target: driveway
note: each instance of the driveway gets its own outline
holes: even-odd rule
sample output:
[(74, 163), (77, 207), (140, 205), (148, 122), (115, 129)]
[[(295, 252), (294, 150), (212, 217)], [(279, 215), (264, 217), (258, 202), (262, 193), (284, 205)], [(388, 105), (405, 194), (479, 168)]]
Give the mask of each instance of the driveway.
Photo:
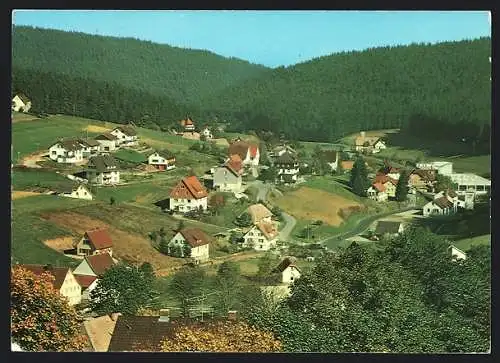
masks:
[(284, 228), (279, 232), (278, 239), (281, 241), (287, 241), (290, 235), (290, 234), (295, 226), (297, 221), (294, 217), (284, 212), (282, 212), (282, 216), (286, 224)]

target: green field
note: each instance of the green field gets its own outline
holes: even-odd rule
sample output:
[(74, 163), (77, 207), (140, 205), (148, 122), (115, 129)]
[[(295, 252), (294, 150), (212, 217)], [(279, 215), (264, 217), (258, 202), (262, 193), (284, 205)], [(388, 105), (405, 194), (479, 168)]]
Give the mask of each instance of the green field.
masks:
[[(22, 157), (40, 150), (46, 150), (55, 142), (61, 138), (94, 136), (114, 128), (119, 125), (117, 124), (102, 121), (64, 115), (53, 115), (47, 118), (30, 121), (16, 122), (12, 124), (13, 159), (17, 161), (18, 156)], [(143, 142), (157, 149), (168, 149), (174, 151), (186, 151), (194, 141), (181, 138), (181, 137), (158, 131), (138, 127), (136, 128), (141, 142)]]
[(36, 186), (48, 187), (67, 184), (71, 184), (73, 182), (62, 175), (47, 171), (32, 169), (27, 169), (25, 170), (14, 170), (11, 174), (11, 181), (13, 190), (29, 190), (31, 187)]
[(479, 245), (491, 245), (491, 234), (486, 234), (488, 235), (479, 236), (472, 238), (467, 238), (455, 241), (453, 243), (456, 247), (464, 251), (468, 251), (471, 247)]
[(136, 151), (128, 149), (120, 149), (113, 154), (115, 158), (128, 162), (132, 163), (136, 163), (138, 164), (147, 161), (147, 159), (145, 155)]

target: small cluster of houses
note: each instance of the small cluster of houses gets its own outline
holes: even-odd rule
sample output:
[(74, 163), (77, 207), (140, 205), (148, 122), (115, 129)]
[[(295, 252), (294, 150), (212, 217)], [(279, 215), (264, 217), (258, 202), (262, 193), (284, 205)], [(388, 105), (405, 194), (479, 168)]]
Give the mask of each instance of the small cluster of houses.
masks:
[(188, 115), (186, 118), (181, 120), (179, 123), (183, 129), (183, 131), (176, 134), (188, 139), (195, 140), (199, 140), (203, 138), (205, 140), (213, 140), (213, 134), (210, 128), (206, 125), (202, 128), (200, 132), (196, 132), (196, 127), (194, 122)]
[(379, 152), (384, 149), (386, 149), (386, 145), (384, 140), (378, 136), (367, 136), (365, 131), (361, 131), (359, 135), (354, 139), (354, 147), (355, 151), (365, 154), (374, 154)]
[(74, 164), (81, 163), (90, 157), (98, 155), (102, 153), (106, 154), (110, 152), (115, 151), (121, 147), (128, 147), (137, 146), (138, 142), (138, 138), (137, 133), (133, 127), (129, 125), (125, 125), (117, 127), (108, 133), (100, 134), (93, 139), (85, 138), (72, 138), (63, 140), (59, 140), (49, 147), (49, 158), (59, 163), (65, 163)]

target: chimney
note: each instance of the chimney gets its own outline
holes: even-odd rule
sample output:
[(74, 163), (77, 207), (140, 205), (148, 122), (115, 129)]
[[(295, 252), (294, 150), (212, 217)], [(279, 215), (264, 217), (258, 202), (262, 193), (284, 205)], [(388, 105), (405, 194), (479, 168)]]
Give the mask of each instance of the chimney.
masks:
[(228, 320), (237, 320), (237, 311), (235, 310), (232, 310), (228, 311)]
[(161, 322), (169, 322), (170, 320), (170, 310), (168, 309), (160, 309), (160, 315), (158, 321)]
[(361, 137), (363, 137), (364, 139), (365, 135), (365, 131), (361, 131), (360, 133)]

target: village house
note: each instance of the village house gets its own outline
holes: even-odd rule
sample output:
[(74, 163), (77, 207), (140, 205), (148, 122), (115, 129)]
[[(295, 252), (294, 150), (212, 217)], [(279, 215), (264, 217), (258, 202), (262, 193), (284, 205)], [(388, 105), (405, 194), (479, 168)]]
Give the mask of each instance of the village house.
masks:
[(377, 153), (386, 148), (385, 142), (381, 138), (377, 136), (366, 136), (366, 131), (361, 131), (359, 135), (355, 138), (354, 143), (356, 151), (364, 153)]
[(87, 166), (86, 175), (88, 182), (92, 184), (103, 185), (112, 185), (120, 183), (120, 173), (117, 166), (117, 163), (113, 156), (109, 155), (99, 155), (90, 158)]
[(195, 130), (195, 125), (193, 121), (190, 117), (186, 117), (186, 119), (181, 120), (180, 123), (181, 125), (184, 129), (184, 131), (189, 132), (191, 132)]
[(297, 159), (294, 154), (287, 152), (281, 153), (281, 155), (277, 157), (275, 162), (275, 166), (277, 170), (277, 181), (283, 183), (294, 183), (297, 181), (299, 172), (299, 163)]
[(85, 331), (89, 339), (92, 350), (90, 351), (99, 352), (107, 352), (115, 327), (118, 316), (122, 314), (119, 313), (112, 313), (112, 314), (96, 317), (86, 318), (83, 323)]
[(54, 194), (65, 197), (75, 198), (79, 199), (92, 200), (93, 196), (91, 192), (88, 187), (83, 184), (74, 184), (68, 183), (53, 187)]
[(472, 210), (474, 209), (475, 199), (475, 193), (471, 191), (468, 191), (464, 193), (466, 194), (458, 195), (458, 207), (468, 210)]
[(21, 112), (28, 113), (31, 108), (31, 100), (25, 95), (21, 93), (20, 94), (16, 94), (12, 100), (12, 104), (11, 109), (16, 112)]
[(297, 151), (288, 145), (284, 144), (274, 147), (269, 153), (269, 157), (273, 159), (277, 158), (285, 153), (289, 153), (295, 156), (297, 156)]
[(453, 245), (450, 245), (449, 250), (451, 254), (452, 260), (456, 261), (459, 260), (464, 260), (467, 258), (467, 254), (465, 252)]
[(455, 214), (457, 209), (458, 203), (458, 198), (454, 203), (454, 198), (447, 195), (444, 195), (437, 197), (423, 206), (423, 216), (443, 216)]
[(322, 150), (321, 153), (322, 158), (327, 162), (330, 167), (332, 171), (337, 171), (339, 162), (339, 154), (337, 151), (333, 150)]
[(439, 161), (436, 161), (432, 162), (427, 162), (417, 163), (416, 166), (419, 169), (431, 170), (435, 170), (438, 174), (449, 176), (454, 173), (453, 172), (453, 163), (451, 162)]
[(117, 138), (116, 142), (117, 146), (136, 146), (138, 143), (138, 137), (137, 133), (134, 128), (130, 125), (125, 125), (114, 128), (110, 133)]
[(384, 174), (391, 178), (395, 180), (399, 180), (401, 172), (401, 168), (397, 168), (391, 165), (389, 162), (385, 161), (384, 162), (384, 166), (380, 171), (381, 174)]
[(83, 157), (85, 158), (89, 158), (89, 157), (98, 155), (100, 151), (100, 144), (97, 140), (91, 139), (86, 139), (83, 138), (79, 139), (79, 140), (81, 144), (82, 144), (84, 148), (83, 153)]
[(243, 242), (242, 246), (246, 248), (252, 248), (257, 251), (266, 251), (276, 246), (277, 241), (278, 231), (275, 223), (262, 220), (253, 226), (248, 232), (244, 234), (243, 238), (244, 242)]
[(244, 165), (253, 166), (259, 166), (260, 155), (259, 146), (256, 144), (246, 142), (238, 138), (233, 142), (229, 146), (228, 150), (229, 156), (236, 154), (240, 156)]
[(272, 213), (267, 207), (260, 203), (249, 206), (246, 210), (246, 212), (251, 216), (252, 222), (253, 224), (257, 224), (261, 222), (265, 222), (270, 223), (273, 215)]
[(434, 186), (436, 182), (436, 170), (428, 169), (415, 169), (410, 173), (409, 178), (409, 184), (417, 190), (431, 192), (434, 190)]
[(54, 277), (52, 283), (54, 287), (62, 296), (66, 297), (70, 305), (78, 305), (81, 301), (81, 287), (69, 267), (56, 267), (49, 265), (24, 264), (19, 266), (29, 271), (38, 276), (48, 273)]
[(273, 271), (274, 272), (279, 273), (281, 278), (280, 282), (284, 284), (291, 284), (295, 281), (301, 276), (301, 272), (296, 263), (296, 258), (292, 257), (285, 257), (281, 262)]
[(380, 238), (381, 237), (390, 237), (395, 236), (401, 234), (404, 230), (404, 226), (402, 222), (392, 221), (379, 221), (375, 230), (374, 235)]
[(159, 151), (155, 151), (151, 153), (148, 157), (148, 164), (153, 166), (159, 170), (170, 170), (175, 168), (175, 164), (176, 160), (175, 156), (168, 150), (161, 150)]
[(60, 140), (55, 143), (49, 147), (49, 157), (50, 159), (59, 163), (67, 163), (71, 164), (83, 162), (84, 158), (84, 151), (86, 148), (80, 140), (74, 138), (68, 139)]
[(110, 133), (103, 133), (103, 134), (96, 136), (95, 139), (100, 145), (100, 151), (103, 152), (108, 152), (115, 151), (118, 147), (118, 138), (114, 135)]
[(460, 195), (464, 195), (468, 192), (474, 192), (475, 196), (486, 195), (490, 194), (491, 188), (491, 180), (482, 177), (471, 173), (452, 173), (450, 176), (451, 181), (457, 185), (456, 192)]
[(206, 189), (200, 182), (196, 176), (190, 176), (184, 178), (174, 187), (170, 193), (169, 208), (172, 210), (177, 210), (181, 212), (186, 212), (200, 208), (206, 211), (207, 207), (207, 198), (208, 194)]
[(197, 228), (184, 228), (176, 233), (172, 238), (169, 243), (169, 248), (176, 246), (181, 247), (182, 255), (181, 257), (184, 257), (183, 246), (188, 245), (191, 249), (191, 253), (190, 257), (197, 263), (204, 262), (209, 259), (209, 250), (210, 238), (201, 230)]
[(387, 196), (391, 198), (395, 198), (396, 192), (396, 187), (398, 182), (399, 181), (384, 174), (378, 173), (375, 178), (372, 185), (379, 184), (383, 185), (385, 189), (384, 191), (387, 195)]
[(93, 255), (85, 256), (81, 263), (76, 267), (73, 273), (78, 282), (82, 288), (82, 300), (86, 301), (90, 299), (90, 294), (97, 285), (99, 278), (103, 276), (108, 269), (116, 265), (116, 263), (113, 259), (110, 253), (102, 253)]
[(87, 256), (108, 253), (112, 256), (112, 249), (113, 243), (111, 237), (106, 229), (93, 229), (85, 232), (83, 237), (75, 244), (76, 250), (76, 254), (80, 256)]
[(380, 182), (375, 182), (377, 183), (373, 183), (367, 191), (367, 196), (368, 198), (379, 202), (383, 202), (388, 200), (388, 195), (387, 195), (385, 186)]
[(242, 184), (243, 164), (241, 159), (238, 154), (233, 154), (229, 159), (224, 165), (216, 169), (213, 175), (213, 188), (216, 190), (226, 192), (240, 192), (242, 189)]
[(213, 135), (211, 129), (207, 126), (205, 126), (201, 132), (200, 134), (200, 138), (202, 136), (206, 139), (204, 140), (209, 140), (213, 139)]

